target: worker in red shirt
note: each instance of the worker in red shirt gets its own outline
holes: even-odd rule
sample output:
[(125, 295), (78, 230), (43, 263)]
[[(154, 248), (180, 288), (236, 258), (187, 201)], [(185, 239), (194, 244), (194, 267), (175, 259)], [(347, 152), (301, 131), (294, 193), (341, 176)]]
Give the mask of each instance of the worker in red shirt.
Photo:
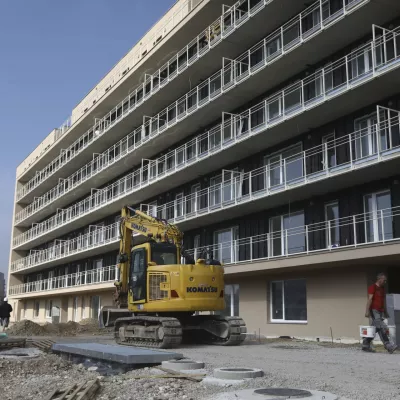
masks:
[[(389, 317), (386, 307), (386, 295), (384, 286), (387, 280), (386, 274), (382, 274), (378, 274), (376, 282), (372, 285), (368, 287), (368, 299), (366, 309), (365, 317), (370, 318), (371, 322), (371, 325), (376, 327), (376, 332), (378, 333), (385, 348), (389, 353), (393, 353), (397, 348), (397, 346), (390, 342), (387, 332), (388, 328), (384, 321), (384, 319)], [(374, 338), (364, 338), (362, 350), (369, 352), (375, 352), (370, 346)]]

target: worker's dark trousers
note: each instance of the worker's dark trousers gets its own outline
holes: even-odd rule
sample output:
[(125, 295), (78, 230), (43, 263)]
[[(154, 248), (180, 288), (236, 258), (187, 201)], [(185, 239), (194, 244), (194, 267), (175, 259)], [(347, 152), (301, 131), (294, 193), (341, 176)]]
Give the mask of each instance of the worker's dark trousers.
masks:
[[(390, 347), (390, 341), (388, 336), (386, 332), (387, 332), (388, 327), (387, 326), (384, 322), (384, 313), (373, 309), (370, 314), (371, 315), (370, 320), (371, 326), (375, 326), (376, 327), (376, 331), (379, 335), (381, 340), (385, 347), (385, 348), (389, 345)], [(363, 348), (370, 348), (373, 338), (364, 338), (363, 343)]]

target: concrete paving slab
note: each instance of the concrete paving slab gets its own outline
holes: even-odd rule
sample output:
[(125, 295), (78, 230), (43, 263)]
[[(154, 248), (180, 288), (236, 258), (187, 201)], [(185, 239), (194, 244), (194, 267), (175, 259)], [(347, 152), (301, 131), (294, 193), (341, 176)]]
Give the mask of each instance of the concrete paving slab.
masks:
[(127, 365), (144, 364), (160, 364), (164, 361), (183, 358), (183, 355), (178, 353), (159, 350), (146, 349), (130, 346), (110, 345), (98, 343), (57, 343), (52, 346), (52, 350), (57, 353), (61, 353), (69, 355), (77, 355), (92, 358), (120, 363)]

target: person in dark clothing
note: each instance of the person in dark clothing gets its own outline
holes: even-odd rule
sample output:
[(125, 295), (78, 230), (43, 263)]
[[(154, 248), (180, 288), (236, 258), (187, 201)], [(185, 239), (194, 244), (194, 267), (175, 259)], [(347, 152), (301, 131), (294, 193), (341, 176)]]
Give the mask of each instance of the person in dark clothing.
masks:
[[(378, 333), (385, 348), (389, 353), (393, 353), (398, 347), (391, 342), (387, 334), (388, 327), (384, 321), (388, 316), (386, 305), (386, 295), (384, 286), (386, 283), (387, 279), (385, 274), (379, 274), (375, 283), (368, 287), (368, 298), (365, 317), (370, 318), (371, 322), (371, 325), (376, 327), (376, 332)], [(371, 346), (373, 338), (364, 338), (363, 342), (362, 351), (374, 352)]]
[(12, 307), (8, 302), (8, 298), (6, 297), (3, 302), (0, 306), (0, 324), (2, 327), (3, 331), (7, 328), (9, 324), (9, 320), (11, 315), (12, 310), (13, 311)]

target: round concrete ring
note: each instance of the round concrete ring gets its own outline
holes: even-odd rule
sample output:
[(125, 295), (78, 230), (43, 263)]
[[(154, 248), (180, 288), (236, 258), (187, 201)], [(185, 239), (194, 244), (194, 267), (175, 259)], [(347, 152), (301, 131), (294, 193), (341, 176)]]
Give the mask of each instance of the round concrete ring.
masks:
[(190, 360), (172, 360), (170, 361), (163, 361), (162, 363), (162, 367), (177, 371), (184, 370), (193, 370), (200, 369), (204, 368), (205, 364), (203, 362), (199, 362)]
[(232, 380), (236, 380), (254, 378), (263, 376), (264, 374), (262, 370), (254, 368), (219, 368), (214, 370), (214, 376), (215, 378)]

